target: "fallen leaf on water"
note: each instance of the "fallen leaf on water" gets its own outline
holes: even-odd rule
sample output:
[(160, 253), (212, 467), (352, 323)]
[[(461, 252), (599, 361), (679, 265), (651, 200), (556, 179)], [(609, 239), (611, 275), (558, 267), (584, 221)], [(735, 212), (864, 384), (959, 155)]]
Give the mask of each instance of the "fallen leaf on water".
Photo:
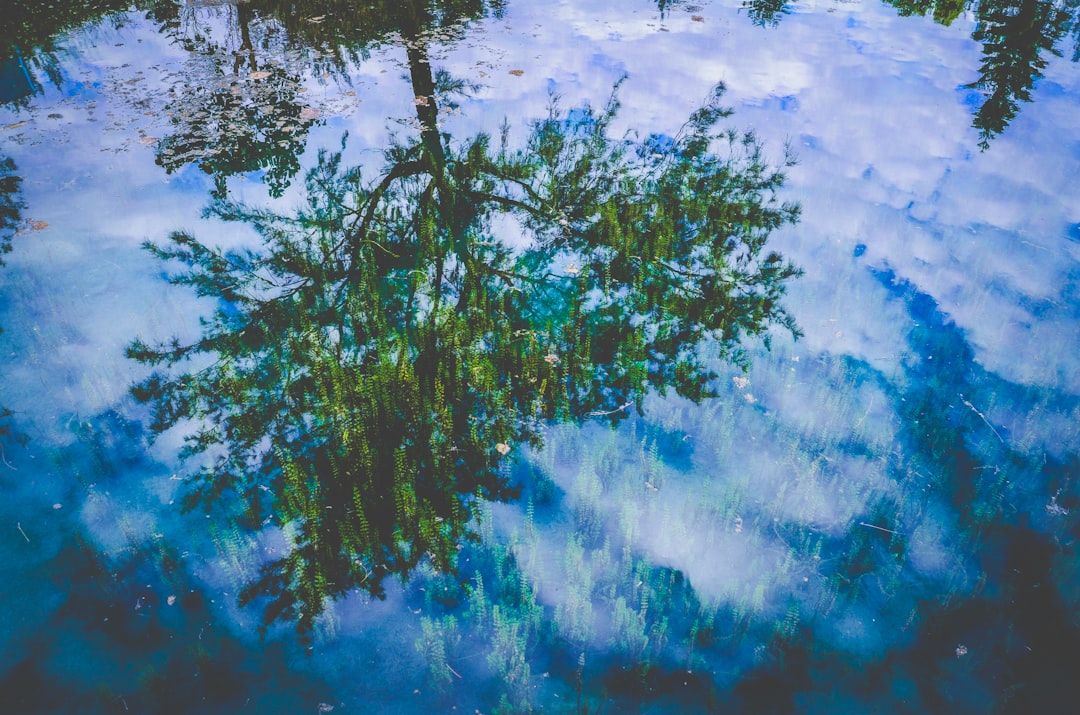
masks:
[(38, 220), (29, 220), (28, 225), (30, 230), (37, 231), (46, 229), (49, 225), (46, 221)]
[(504, 455), (508, 454), (511, 450), (510, 446), (504, 443), (499, 443), (494, 447), (499, 454)]
[(524, 71), (519, 69), (514, 69), (509, 71), (510, 74), (516, 76), (522, 76), (524, 73)]
[(250, 79), (257, 80), (264, 79), (271, 76), (271, 73), (266, 71), (257, 71), (250, 74), (249, 77)]
[(325, 18), (325, 16), (316, 16), (318, 17), (307, 18), (307, 21), (312, 23), (316, 23), (317, 24), (323, 22)]
[(691, 19), (696, 22), (704, 22), (704, 17), (699, 15), (693, 15)]
[(155, 144), (160, 140), (156, 137), (148, 136), (144, 136), (139, 139), (139, 142), (144, 145), (151, 145)]

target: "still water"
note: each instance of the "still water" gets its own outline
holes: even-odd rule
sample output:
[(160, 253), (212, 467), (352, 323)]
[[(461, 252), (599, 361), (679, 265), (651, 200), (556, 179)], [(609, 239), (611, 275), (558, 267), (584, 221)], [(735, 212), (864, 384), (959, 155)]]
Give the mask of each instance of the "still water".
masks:
[(1080, 139), (1080, 6), (1070, 0), (610, 2), (155, 0), (50, 3), (0, 0), (0, 490), (0, 711), (15, 713), (691, 713), (1074, 713), (1080, 673)]

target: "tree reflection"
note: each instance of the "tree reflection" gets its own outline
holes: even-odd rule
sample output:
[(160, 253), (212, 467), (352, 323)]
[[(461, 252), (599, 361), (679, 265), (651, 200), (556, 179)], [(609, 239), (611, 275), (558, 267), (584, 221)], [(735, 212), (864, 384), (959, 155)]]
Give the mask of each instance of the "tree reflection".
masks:
[[(1080, 4), (1073, 0), (1054, 2), (1047, 0), (981, 0), (972, 6), (978, 20), (971, 39), (983, 45), (978, 79), (964, 87), (978, 91), (984, 96), (971, 123), (979, 132), (981, 149), (988, 150), (990, 141), (1003, 132), (1019, 112), (1021, 102), (1031, 102), (1034, 85), (1042, 77), (1050, 55), (1061, 56), (1060, 42), (1070, 33), (1075, 36), (1073, 62), (1080, 58)], [(964, 0), (883, 0), (896, 9), (900, 16), (931, 16), (937, 23), (948, 26), (970, 5)], [(743, 5), (754, 24), (762, 26), (776, 26), (789, 9), (786, 0), (744, 0)]]
[[(21, 177), (16, 174), (16, 165), (10, 157), (0, 156), (0, 269), (4, 266), (4, 255), (11, 251), (12, 241), (22, 224), (22, 210), (24, 206), (21, 196)], [(14, 434), (9, 419), (12, 415), (11, 410), (0, 404), (0, 440), (14, 437), (21, 440), (21, 435)], [(2, 451), (2, 441), (0, 441), (0, 456), (6, 463), (6, 459)]]
[(1040, 0), (982, 0), (978, 13), (979, 21), (971, 38), (983, 44), (983, 57), (979, 72), (979, 79), (967, 87), (980, 90), (986, 97), (976, 114), (972, 125), (980, 131), (980, 147), (988, 149), (989, 141), (1002, 132), (1019, 112), (1019, 102), (1030, 102), (1032, 90), (1036, 81), (1041, 78), (1050, 54), (1061, 56), (1057, 44), (1073, 25), (1077, 8)]
[(787, 0), (744, 0), (742, 6), (755, 25), (776, 27), (784, 15), (791, 13)]
[(61, 71), (55, 53), (55, 40), (59, 34), (108, 17), (115, 17), (118, 22), (131, 3), (121, 0), (81, 0), (77, 2), (42, 3), (35, 0), (8, 0), (5, 4), (3, 21), (0, 25), (0, 102), (24, 103), (32, 95), (41, 92), (41, 87), (33, 72), (39, 71), (57, 86), (61, 81)]
[[(427, 10), (416, 3), (400, 16), (420, 132), (413, 142), (387, 147), (384, 168), (376, 177), (342, 165), (340, 153), (323, 153), (306, 178), (307, 206), (291, 216), (215, 198), (210, 213), (254, 226), (266, 243), (260, 251), (223, 252), (177, 232), (167, 246), (148, 246), (157, 255), (189, 266), (173, 280), (222, 301), (197, 343), (130, 346), (131, 358), (166, 367), (135, 388), (136, 397), (154, 403), (156, 432), (195, 420), (184, 455), (202, 454), (212, 463), (191, 478), (185, 505), (244, 512), (252, 527), (276, 522), (291, 544), (287, 554), (268, 564), (240, 600), (268, 597), (265, 623), (295, 618), (306, 631), (327, 600), (357, 588), (379, 597), (387, 575), (405, 575), (425, 557), (440, 571), (454, 572), (458, 545), (468, 537), (474, 499), (512, 499), (506, 456), (519, 444), (539, 444), (543, 421), (598, 417), (616, 422), (651, 389), (674, 391), (694, 400), (713, 395), (701, 348), (745, 364), (744, 339), (767, 338), (771, 327), (797, 330), (779, 300), (797, 270), (764, 246), (771, 231), (797, 219), (798, 207), (776, 200), (783, 174), (766, 163), (754, 136), (721, 128), (720, 86), (675, 137), (611, 138), (608, 130), (620, 107), (614, 95), (603, 109), (553, 107), (520, 148), (511, 147), (508, 127), (497, 140), (484, 133), (456, 143), (437, 129), (439, 91), (421, 31)], [(175, 367), (208, 359), (207, 366), (180, 372)]]
[[(971, 39), (982, 44), (982, 59), (977, 80), (965, 88), (979, 90), (984, 96), (971, 124), (980, 134), (979, 148), (988, 149), (990, 140), (1002, 133), (1019, 112), (1019, 103), (1032, 101), (1031, 91), (1047, 65), (1049, 55), (1061, 55), (1057, 44), (1076, 25), (1078, 6), (1073, 2), (1063, 4), (1041, 0), (983, 0), (975, 6), (978, 21)], [(885, 0), (896, 7), (900, 15), (931, 15), (938, 24), (950, 25), (966, 7), (965, 3), (954, 0)]]
[[(253, 40), (254, 9), (247, 3), (239, 3), (221, 12), (219, 7), (211, 11), (223, 17), (202, 17), (194, 6), (172, 17), (160, 15), (156, 19), (191, 55), (182, 79), (169, 89), (166, 110), (173, 131), (157, 144), (156, 160), (169, 174), (193, 162), (214, 179), (216, 194), (225, 195), (227, 177), (261, 170), (271, 194), (279, 197), (300, 168), (298, 157), (305, 147), (307, 132), (319, 114), (300, 99), (305, 90), (301, 74), (281, 62), (260, 60), (276, 42), (270, 33)], [(212, 26), (213, 19), (223, 20), (231, 31), (225, 41), (215, 42)]]
[(914, 16), (931, 16), (937, 23), (948, 26), (954, 21), (967, 6), (966, 0), (885, 0), (886, 3), (896, 8), (899, 15), (903, 17)]
[[(221, 7), (155, 9), (154, 16), (163, 29), (191, 53), (190, 70), (169, 92), (168, 113), (173, 131), (157, 145), (157, 162), (171, 173), (193, 162), (214, 178), (216, 194), (224, 196), (229, 176), (260, 171), (273, 196), (280, 196), (299, 170), (299, 155), (305, 150), (307, 132), (319, 117), (320, 111), (303, 100), (305, 70), (320, 78), (333, 74), (346, 83), (349, 63), (361, 60), (373, 45), (399, 38), (403, 29), (412, 26), (412, 34), (443, 32), (491, 12), (501, 12), (501, 3), (486, 3), (481, 0), (417, 3), (386, 2), (362, 5), (338, 0), (305, 3), (301, 12), (294, 3), (277, 0), (254, 0)], [(222, 42), (212, 39), (214, 19), (223, 19), (230, 31)]]

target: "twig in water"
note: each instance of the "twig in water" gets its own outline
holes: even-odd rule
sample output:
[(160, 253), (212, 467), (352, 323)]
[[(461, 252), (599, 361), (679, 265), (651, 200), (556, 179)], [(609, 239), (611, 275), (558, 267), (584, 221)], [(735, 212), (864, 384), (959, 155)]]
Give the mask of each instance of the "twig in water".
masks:
[(463, 680), (463, 676), (462, 676), (448, 664), (446, 664), (446, 666), (450, 672), (458, 678)]
[(960, 398), (962, 402), (978, 415), (997, 437), (1002, 444), (1005, 444), (1005, 441), (995, 428), (989, 421), (984, 414), (975, 408), (973, 404), (965, 399), (961, 393)]
[(29, 538), (21, 526), (21, 523), (17, 522), (17, 527), (20, 532), (24, 538), (27, 542), (27, 543), (31, 543)]
[(6, 454), (3, 448), (3, 444), (0, 444), (0, 458), (6, 466), (14, 471), (18, 471), (6, 458)]
[(618, 407), (612, 410), (608, 411), (594, 411), (587, 414), (590, 416), (605, 416), (613, 414), (629, 408), (634, 405), (634, 401), (632, 400), (625, 404)]
[(899, 532), (882, 527), (871, 524), (864, 522), (857, 523), (861, 526), (869, 528), (896, 535), (901, 535)]

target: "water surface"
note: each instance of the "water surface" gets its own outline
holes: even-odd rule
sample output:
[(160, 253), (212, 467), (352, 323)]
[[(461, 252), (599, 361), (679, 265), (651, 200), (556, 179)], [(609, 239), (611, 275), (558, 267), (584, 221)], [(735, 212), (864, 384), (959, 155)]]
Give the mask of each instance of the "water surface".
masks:
[(1051, 712), (1071, 712), (1080, 657), (1080, 577), (1076, 552), (1080, 434), (1080, 204), (1075, 4), (1058, 2), (911, 3), (457, 2), (448, 3), (104, 2), (47, 7), (7, 0), (0, 32), (0, 242), (0, 406), (3, 602), (0, 696), (12, 712)]

